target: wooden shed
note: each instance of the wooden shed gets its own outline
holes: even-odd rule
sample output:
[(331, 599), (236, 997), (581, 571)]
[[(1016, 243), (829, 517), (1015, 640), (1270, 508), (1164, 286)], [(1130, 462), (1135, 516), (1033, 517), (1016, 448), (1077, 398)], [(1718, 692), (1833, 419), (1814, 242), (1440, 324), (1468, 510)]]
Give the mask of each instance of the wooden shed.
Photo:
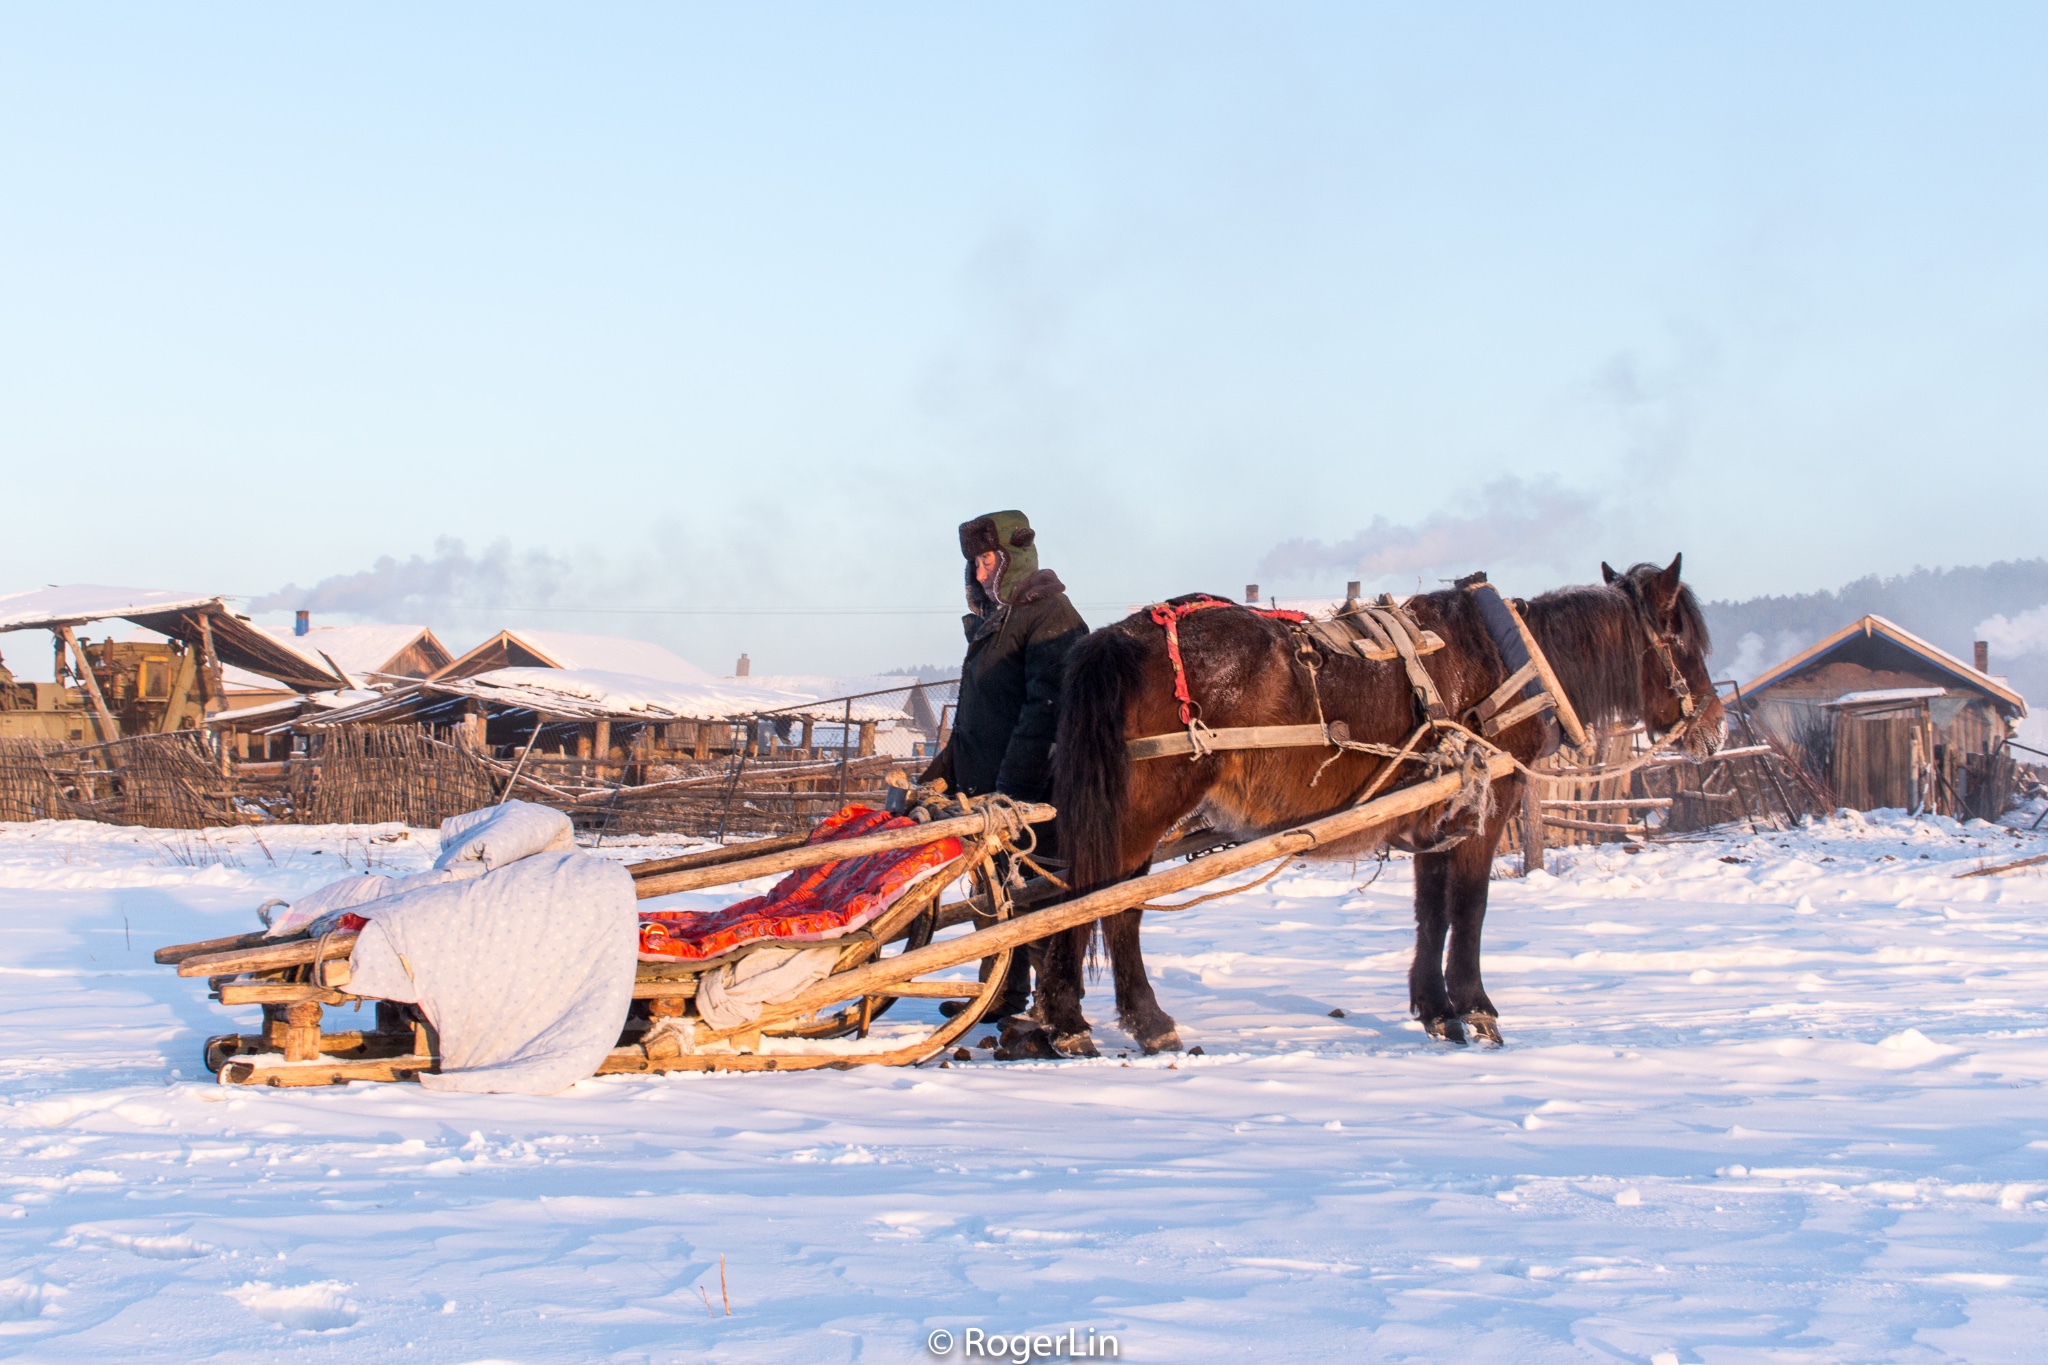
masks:
[(2012, 791), (2013, 764), (2005, 745), (2028, 710), (2024, 698), (1982, 667), (1969, 664), (1880, 616), (1867, 615), (1743, 684), (1735, 702), (1782, 743), (1799, 751), (1808, 769), (1828, 782), (1838, 804), (1857, 809), (1892, 807), (1965, 817), (1997, 818)]

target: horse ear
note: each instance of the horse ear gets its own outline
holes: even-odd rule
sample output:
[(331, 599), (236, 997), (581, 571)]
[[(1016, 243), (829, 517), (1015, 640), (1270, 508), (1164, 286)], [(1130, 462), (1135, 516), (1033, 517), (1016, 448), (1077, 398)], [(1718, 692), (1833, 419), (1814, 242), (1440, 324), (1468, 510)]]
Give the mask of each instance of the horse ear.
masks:
[(1666, 598), (1675, 597), (1681, 585), (1682, 552), (1675, 555), (1670, 565), (1658, 575), (1657, 586)]
[(1611, 586), (1620, 576), (1608, 563), (1602, 560), (1601, 567), (1604, 583)]

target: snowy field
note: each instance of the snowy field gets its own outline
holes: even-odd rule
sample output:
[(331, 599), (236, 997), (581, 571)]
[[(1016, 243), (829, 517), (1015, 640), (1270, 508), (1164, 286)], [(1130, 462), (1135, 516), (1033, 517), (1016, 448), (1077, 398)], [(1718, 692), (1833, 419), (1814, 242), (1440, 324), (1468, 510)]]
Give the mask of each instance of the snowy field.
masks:
[(199, 1067), (201, 1039), (255, 1022), (149, 961), (155, 946), (247, 929), (256, 905), (358, 870), (414, 871), (432, 857), (431, 834), (336, 827), (197, 837), (64, 823), (0, 828), (0, 1356), (46, 1361), (922, 1361), (932, 1330), (1114, 1334), (1126, 1360), (1813, 1362), (2028, 1360), (2048, 1355), (2048, 874), (1954, 881), (1956, 871), (2048, 849), (2048, 837), (1892, 815), (1832, 820), (1800, 834), (1553, 854), (1553, 875), (1495, 882), (1487, 970), (1509, 1044), (1498, 1052), (1432, 1044), (1405, 1018), (1409, 866), (1295, 868), (1267, 887), (1147, 928), (1161, 998), (1201, 1057), (1125, 1058), (1111, 1029), (1100, 1061), (588, 1081), (555, 1098), (431, 1095), (403, 1084), (276, 1092), (219, 1087)]

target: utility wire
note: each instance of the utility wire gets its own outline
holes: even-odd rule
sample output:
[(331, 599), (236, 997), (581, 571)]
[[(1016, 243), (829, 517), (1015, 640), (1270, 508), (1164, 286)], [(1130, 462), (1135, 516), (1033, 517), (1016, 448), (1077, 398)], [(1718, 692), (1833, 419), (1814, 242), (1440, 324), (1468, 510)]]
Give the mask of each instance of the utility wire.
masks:
[[(960, 616), (965, 606), (904, 608), (863, 608), (857, 607), (790, 609), (772, 608), (700, 609), (644, 607), (585, 607), (434, 604), (432, 609), (440, 611), (527, 613), (667, 615), (680, 616), (843, 616), (922, 615)], [(1130, 608), (1139, 598), (1080, 602), (1076, 606), (1094, 608)], [(326, 609), (344, 615), (358, 614), (346, 606)], [(223, 595), (246, 601), (251, 595)]]

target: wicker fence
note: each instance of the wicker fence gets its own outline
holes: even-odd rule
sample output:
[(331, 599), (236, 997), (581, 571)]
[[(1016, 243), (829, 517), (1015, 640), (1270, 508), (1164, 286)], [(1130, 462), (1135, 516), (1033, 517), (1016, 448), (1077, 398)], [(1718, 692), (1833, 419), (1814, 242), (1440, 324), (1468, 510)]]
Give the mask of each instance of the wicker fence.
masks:
[(438, 739), (426, 727), (347, 726), (315, 736), (308, 760), (288, 765), (291, 822), (307, 824), (402, 823), (416, 827), (432, 827), (451, 816), (493, 804), (504, 790), (502, 782), (482, 755)]
[(205, 737), (193, 731), (141, 736), (95, 745), (66, 745), (34, 740), (0, 740), (0, 820), (88, 819), (120, 824), (190, 829), (250, 822), (233, 778), (225, 776)]
[(618, 746), (603, 755), (509, 745), (484, 751), (461, 726), (350, 724), (314, 730), (285, 762), (239, 762), (222, 756), (198, 731), (146, 736), (96, 746), (0, 739), (0, 820), (83, 819), (166, 828), (194, 828), (251, 823), (403, 823), (420, 828), (512, 796), (562, 809), (582, 828), (611, 832), (677, 833), (702, 837), (755, 836), (801, 831), (850, 801), (881, 802), (890, 771), (920, 772), (948, 730), (957, 685), (939, 681), (723, 724), (729, 752), (701, 758), (690, 750), (704, 728), (690, 724), (691, 742), (676, 746), (668, 724), (613, 725)]

